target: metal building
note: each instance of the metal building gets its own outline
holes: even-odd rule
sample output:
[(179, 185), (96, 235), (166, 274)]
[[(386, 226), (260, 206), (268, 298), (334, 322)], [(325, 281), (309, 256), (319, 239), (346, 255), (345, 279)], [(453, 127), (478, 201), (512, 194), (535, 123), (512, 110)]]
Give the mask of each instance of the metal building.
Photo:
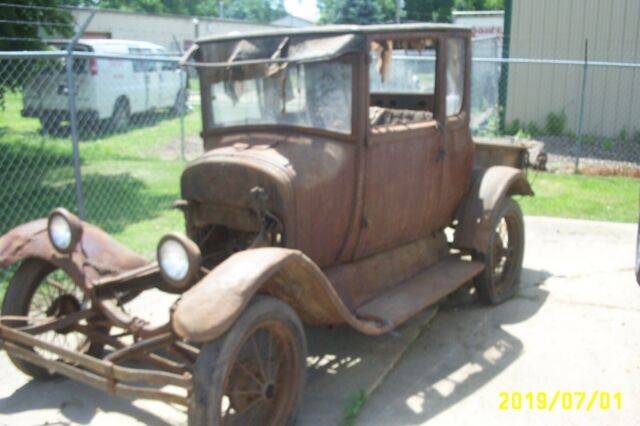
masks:
[[(640, 68), (610, 64), (595, 64), (591, 62), (626, 63), (640, 63), (640, 0), (506, 0), (505, 21), (505, 54), (514, 59), (543, 59), (585, 61), (585, 40), (588, 40), (588, 68), (585, 94), (584, 133), (615, 138), (623, 132), (630, 134), (640, 129)], [(583, 65), (533, 64), (512, 64), (503, 77), (505, 118), (507, 124), (517, 119), (522, 123), (534, 123), (543, 128), (550, 113), (566, 113), (566, 132), (576, 132), (578, 124), (582, 91)]]

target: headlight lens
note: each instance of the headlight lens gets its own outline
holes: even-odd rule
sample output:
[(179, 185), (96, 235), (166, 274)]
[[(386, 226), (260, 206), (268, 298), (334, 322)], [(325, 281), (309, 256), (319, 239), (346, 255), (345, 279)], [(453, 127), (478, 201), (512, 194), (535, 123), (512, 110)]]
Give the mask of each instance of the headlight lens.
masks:
[(198, 246), (192, 241), (184, 235), (177, 233), (171, 233), (166, 235), (160, 240), (157, 251), (157, 258), (161, 273), (165, 281), (168, 285), (159, 284), (159, 288), (165, 291), (174, 292), (180, 292), (185, 290), (191, 286), (197, 279), (201, 266), (201, 254)]
[(178, 281), (182, 281), (187, 275), (189, 271), (189, 258), (185, 248), (176, 240), (167, 238), (159, 248), (159, 260), (160, 266), (164, 272), (171, 280)]
[(50, 241), (54, 248), (60, 252), (67, 254), (73, 251), (81, 237), (82, 231), (82, 223), (80, 219), (63, 208), (56, 208), (49, 214), (48, 223), (48, 233)]
[(51, 241), (55, 248), (59, 250), (64, 251), (68, 249), (71, 243), (72, 237), (71, 229), (70, 225), (64, 217), (60, 215), (55, 215), (51, 217), (49, 224), (49, 233)]

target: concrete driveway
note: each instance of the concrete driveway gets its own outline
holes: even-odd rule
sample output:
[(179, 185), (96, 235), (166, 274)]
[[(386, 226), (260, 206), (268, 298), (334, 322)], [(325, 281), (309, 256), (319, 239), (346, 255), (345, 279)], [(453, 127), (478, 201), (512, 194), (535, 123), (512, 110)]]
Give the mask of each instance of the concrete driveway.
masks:
[[(334, 329), (308, 328), (310, 354), (305, 402), (298, 423), (304, 425), (335, 425), (343, 422), (345, 405), (361, 390), (371, 393), (357, 420), (360, 425), (515, 424), (636, 424), (640, 414), (640, 290), (632, 272), (636, 228), (631, 225), (527, 217), (527, 247), (521, 292), (517, 297), (497, 307), (483, 307), (470, 291), (462, 291), (449, 298), (439, 309), (425, 312), (388, 336), (373, 338), (361, 335), (343, 327)], [(32, 382), (12, 367), (3, 352), (0, 356), (0, 425), (87, 424), (185, 424), (184, 409), (150, 401), (128, 401), (114, 398), (80, 384), (62, 379), (47, 383)], [(525, 395), (529, 392), (547, 392), (549, 400), (558, 392), (586, 392), (590, 398), (594, 391), (621, 394), (621, 410), (612, 401), (609, 410), (601, 410), (597, 403), (587, 412), (584, 403), (581, 409), (563, 410), (561, 401), (551, 410), (530, 410)], [(521, 392), (523, 401), (520, 410), (499, 410), (501, 392)]]

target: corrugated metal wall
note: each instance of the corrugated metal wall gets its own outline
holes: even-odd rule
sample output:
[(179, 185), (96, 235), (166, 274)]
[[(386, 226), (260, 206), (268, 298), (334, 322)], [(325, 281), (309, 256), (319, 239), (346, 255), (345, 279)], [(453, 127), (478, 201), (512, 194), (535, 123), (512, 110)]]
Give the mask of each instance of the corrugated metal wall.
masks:
[[(584, 60), (585, 38), (589, 45), (589, 60), (598, 61), (640, 63), (640, 0), (513, 0), (510, 53), (511, 58)], [(524, 123), (536, 122), (542, 128), (548, 114), (564, 111), (567, 116), (567, 129), (575, 131), (577, 127), (582, 75), (582, 66), (534, 64), (510, 64), (509, 69), (506, 115), (507, 123), (517, 119)], [(630, 133), (635, 129), (640, 130), (640, 69), (591, 66), (588, 72), (588, 76), (584, 131), (589, 134), (615, 136), (625, 129)]]

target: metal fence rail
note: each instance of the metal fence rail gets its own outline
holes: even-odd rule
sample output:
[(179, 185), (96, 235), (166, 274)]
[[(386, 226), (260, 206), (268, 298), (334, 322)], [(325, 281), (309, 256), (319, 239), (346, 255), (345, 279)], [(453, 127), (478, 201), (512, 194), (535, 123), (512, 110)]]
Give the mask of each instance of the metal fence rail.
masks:
[[(177, 57), (101, 54), (73, 51), (49, 51), (45, 52), (0, 52), (0, 207), (0, 234), (25, 221), (44, 216), (55, 206), (65, 206), (125, 241), (132, 238), (131, 231), (148, 239), (138, 244), (149, 249), (157, 234), (167, 230), (167, 226), (140, 227), (140, 223), (179, 223), (179, 213), (169, 213), (171, 204), (179, 195), (179, 177), (185, 157), (192, 158), (202, 151), (199, 135), (201, 127), (198, 81), (188, 76), (196, 75), (180, 67)], [(553, 158), (566, 168), (573, 169), (577, 157), (581, 159), (581, 167), (623, 161), (640, 164), (640, 110), (629, 110), (622, 104), (603, 110), (603, 99), (593, 95), (591, 83), (612, 70), (621, 71), (620, 78), (632, 79), (640, 92), (640, 63), (557, 61), (539, 59), (478, 57), (473, 59), (472, 84), (472, 129), (474, 134), (494, 137), (509, 136), (542, 141)], [(514, 83), (521, 72), (546, 67), (572, 83), (576, 89), (553, 94), (555, 101), (549, 102), (541, 95), (535, 105)], [(503, 64), (509, 64), (509, 76), (501, 87)], [(553, 88), (541, 86), (529, 90), (547, 93)], [(613, 120), (618, 127), (602, 124)], [(0, 270), (0, 283), (7, 276)]]

